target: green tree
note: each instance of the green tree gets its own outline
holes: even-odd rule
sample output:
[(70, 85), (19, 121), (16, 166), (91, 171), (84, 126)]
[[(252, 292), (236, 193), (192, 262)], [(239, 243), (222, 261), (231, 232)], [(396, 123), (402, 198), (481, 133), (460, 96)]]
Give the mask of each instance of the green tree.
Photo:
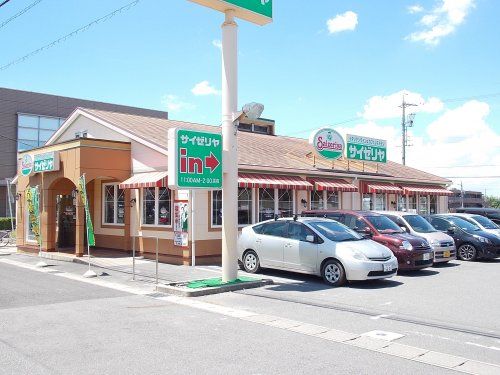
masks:
[(488, 196), (487, 195), (485, 199), (487, 207), (495, 208), (500, 209), (500, 197)]

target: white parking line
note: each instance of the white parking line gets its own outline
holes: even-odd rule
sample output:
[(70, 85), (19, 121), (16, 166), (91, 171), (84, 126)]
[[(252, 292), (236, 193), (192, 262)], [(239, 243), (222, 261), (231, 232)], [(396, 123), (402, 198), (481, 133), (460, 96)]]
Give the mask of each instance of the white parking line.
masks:
[(500, 374), (500, 365), (482, 362), (416, 347), (405, 345), (390, 341), (338, 330), (330, 328), (258, 313), (209, 303), (191, 298), (173, 296), (151, 295), (152, 291), (133, 287), (100, 279), (87, 279), (81, 276), (59, 271), (54, 269), (38, 268), (36, 266), (8, 259), (0, 259), (0, 263), (8, 264), (77, 281), (109, 288), (139, 295), (148, 295), (154, 299), (190, 307), (255, 323), (270, 326), (299, 334), (303, 334), (321, 339), (335, 342), (405, 359), (419, 362), (434, 366), (471, 374), (485, 375), (494, 374)]

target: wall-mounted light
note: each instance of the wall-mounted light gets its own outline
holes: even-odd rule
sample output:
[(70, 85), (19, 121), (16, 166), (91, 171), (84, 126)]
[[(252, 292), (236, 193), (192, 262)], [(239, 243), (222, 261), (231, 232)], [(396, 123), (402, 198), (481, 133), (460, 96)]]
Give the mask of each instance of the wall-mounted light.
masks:
[(308, 207), (307, 206), (307, 201), (305, 199), (301, 199), (301, 202), (304, 208)]
[(73, 199), (76, 198), (76, 197), (79, 192), (77, 189), (73, 189), (71, 192), (71, 195)]
[(132, 198), (130, 201), (130, 207), (134, 207), (137, 201), (136, 198)]
[(15, 199), (16, 201), (20, 200), (21, 196), (21, 195), (22, 194), (18, 193), (15, 195)]

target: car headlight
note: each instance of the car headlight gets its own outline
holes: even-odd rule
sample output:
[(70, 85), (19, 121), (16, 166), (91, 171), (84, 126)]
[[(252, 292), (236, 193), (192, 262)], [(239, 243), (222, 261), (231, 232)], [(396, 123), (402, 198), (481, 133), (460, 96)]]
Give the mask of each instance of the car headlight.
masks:
[(480, 241), (480, 242), (490, 244), (492, 243), (489, 239), (478, 235), (473, 235), (473, 237)]
[(365, 261), (369, 261), (368, 257), (363, 253), (359, 251), (353, 251), (353, 258), (357, 259), (358, 260)]
[(440, 245), (440, 241), (439, 241), (435, 239), (430, 241), (430, 246), (434, 248), (435, 247), (439, 247)]
[(405, 250), (413, 250), (413, 246), (408, 241), (404, 240), (399, 247), (400, 249)]

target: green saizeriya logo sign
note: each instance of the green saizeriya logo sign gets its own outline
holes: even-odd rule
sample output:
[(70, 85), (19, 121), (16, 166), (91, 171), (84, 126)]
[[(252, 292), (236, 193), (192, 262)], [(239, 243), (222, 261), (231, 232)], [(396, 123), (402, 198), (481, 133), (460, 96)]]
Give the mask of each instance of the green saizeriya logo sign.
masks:
[(262, 15), (267, 17), (272, 18), (272, 0), (223, 0), (226, 2), (240, 7)]
[(338, 132), (331, 128), (323, 128), (315, 132), (311, 140), (312, 145), (314, 146), (319, 155), (327, 159), (335, 160), (340, 158), (343, 156), (345, 147), (344, 140)]

